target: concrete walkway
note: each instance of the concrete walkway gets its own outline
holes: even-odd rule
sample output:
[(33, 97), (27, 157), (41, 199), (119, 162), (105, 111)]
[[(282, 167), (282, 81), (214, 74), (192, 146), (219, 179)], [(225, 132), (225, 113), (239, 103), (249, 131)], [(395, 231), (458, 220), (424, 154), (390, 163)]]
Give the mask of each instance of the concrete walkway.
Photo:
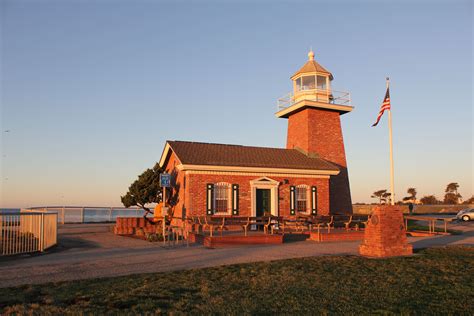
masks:
[[(132, 238), (116, 236), (109, 232), (110, 225), (102, 224), (62, 225), (59, 230), (59, 245), (48, 254), (0, 259), (0, 287), (5, 287), (29, 284), (125, 275), (141, 273), (148, 273), (208, 267), (230, 264), (327, 255), (357, 255), (360, 241), (352, 242), (322, 243), (307, 241), (287, 243), (280, 245), (262, 245), (217, 249), (207, 249), (198, 245), (192, 245), (188, 247), (182, 245), (172, 248), (164, 248), (161, 243), (152, 243)], [(423, 248), (436, 246), (466, 244), (474, 245), (474, 222), (451, 225), (453, 229), (463, 230), (465, 234), (458, 236), (443, 236), (416, 238), (409, 238), (415, 248)]]

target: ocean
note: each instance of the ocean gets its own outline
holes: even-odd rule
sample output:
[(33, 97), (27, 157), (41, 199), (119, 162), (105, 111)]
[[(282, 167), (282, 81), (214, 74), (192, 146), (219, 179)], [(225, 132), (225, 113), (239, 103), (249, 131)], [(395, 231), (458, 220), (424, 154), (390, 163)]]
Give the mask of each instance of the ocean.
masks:
[[(64, 209), (64, 223), (80, 223), (82, 222), (87, 223), (114, 222), (117, 217), (139, 217), (143, 216), (145, 212), (140, 209), (129, 209), (121, 207), (115, 207), (111, 208), (107, 207), (72, 207), (66, 206)], [(63, 207), (47, 207), (48, 212), (58, 212), (58, 221), (62, 222)], [(13, 214), (18, 213), (22, 210), (19, 208), (0, 208), (0, 214)]]

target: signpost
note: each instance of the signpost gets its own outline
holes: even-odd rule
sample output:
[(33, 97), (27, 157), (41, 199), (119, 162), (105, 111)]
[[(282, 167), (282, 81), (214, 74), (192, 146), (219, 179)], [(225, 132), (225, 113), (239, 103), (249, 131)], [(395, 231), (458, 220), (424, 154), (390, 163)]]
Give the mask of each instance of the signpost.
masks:
[(167, 173), (163, 173), (161, 174), (160, 175), (160, 186), (163, 187), (170, 187), (171, 175)]
[(166, 217), (167, 213), (166, 200), (166, 188), (170, 187), (171, 177), (171, 175), (167, 173), (161, 173), (159, 179), (160, 185), (163, 189), (162, 190), (163, 205), (162, 209), (162, 213), (163, 221), (162, 219), (163, 233), (163, 244), (166, 245), (166, 240), (165, 236), (166, 230)]
[(171, 177), (171, 175), (166, 173), (161, 173), (160, 176), (159, 181), (160, 179), (160, 185), (163, 189), (163, 196), (162, 194), (163, 200), (163, 206), (166, 207), (166, 188), (170, 187)]

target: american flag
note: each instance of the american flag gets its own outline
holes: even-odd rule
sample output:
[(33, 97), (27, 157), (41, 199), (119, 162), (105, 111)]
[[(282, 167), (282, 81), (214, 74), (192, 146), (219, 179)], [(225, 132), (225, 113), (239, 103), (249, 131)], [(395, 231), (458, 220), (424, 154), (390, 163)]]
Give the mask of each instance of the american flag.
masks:
[(391, 109), (390, 100), (389, 88), (387, 86), (386, 94), (382, 104), (376, 121), (372, 126), (372, 127), (376, 126), (379, 122), (385, 110), (389, 110)]

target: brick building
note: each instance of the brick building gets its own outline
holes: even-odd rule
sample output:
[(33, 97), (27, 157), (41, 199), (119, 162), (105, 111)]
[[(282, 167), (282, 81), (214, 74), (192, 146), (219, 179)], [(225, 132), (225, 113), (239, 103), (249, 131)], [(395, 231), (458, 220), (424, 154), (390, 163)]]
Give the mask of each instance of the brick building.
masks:
[(352, 207), (340, 115), (351, 111), (350, 96), (347, 92), (338, 92), (331, 89), (332, 74), (314, 60), (314, 53), (310, 51), (307, 63), (291, 77), (293, 84), (293, 92), (278, 100), (279, 107), (275, 117), (288, 119), (287, 148), (273, 148), (177, 141), (167, 141), (159, 163), (172, 177), (172, 186), (167, 195), (175, 216), (220, 215), (260, 216), (267, 214), (282, 216), (352, 213)]

